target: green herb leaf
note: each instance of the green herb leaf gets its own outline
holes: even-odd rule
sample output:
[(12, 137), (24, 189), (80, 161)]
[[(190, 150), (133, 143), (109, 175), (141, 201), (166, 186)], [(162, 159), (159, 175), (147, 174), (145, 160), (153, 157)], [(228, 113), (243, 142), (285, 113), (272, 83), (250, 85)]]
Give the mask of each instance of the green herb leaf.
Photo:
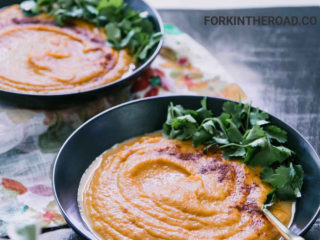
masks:
[[(189, 109), (185, 109), (180, 105), (175, 106), (171, 103), (168, 109), (167, 119), (163, 126), (163, 132), (165, 136), (171, 139), (176, 138), (180, 140), (192, 140), (194, 147), (205, 145), (204, 151), (208, 151), (213, 146), (223, 149), (223, 157), (227, 159), (239, 159), (248, 165), (264, 167), (261, 177), (264, 182), (271, 184), (274, 188), (268, 195), (265, 206), (271, 206), (275, 201), (288, 200), (293, 200), (297, 197), (299, 197), (303, 181), (303, 171), (301, 165), (293, 165), (294, 152), (288, 148), (279, 144), (287, 142), (287, 135), (285, 131), (276, 126), (269, 124), (269, 115), (256, 109), (252, 109), (250, 105), (231, 102), (224, 103), (223, 108), (223, 112), (219, 117), (214, 117), (212, 112), (207, 107), (205, 97), (201, 102), (201, 108), (195, 110)], [(278, 145), (273, 145), (274, 141)]]
[(193, 136), (192, 138), (193, 144), (196, 148), (197, 147), (205, 143), (211, 139), (211, 134), (209, 132), (202, 128), (202, 129), (196, 131)]
[(226, 132), (228, 124), (228, 119), (230, 119), (230, 115), (226, 113), (222, 113), (219, 117), (215, 118), (213, 118), (214, 122), (217, 123), (220, 128), (224, 134), (225, 135), (227, 135), (227, 130)]
[(233, 148), (229, 148), (223, 153), (223, 157), (227, 159), (231, 159), (237, 157), (244, 157), (246, 155), (246, 151), (244, 147), (231, 147)]
[(276, 201), (277, 203), (276, 193), (275, 195), (276, 190), (274, 187), (267, 195), (267, 199), (264, 205), (262, 206), (266, 208), (267, 208), (272, 206)]
[(229, 126), (226, 130), (227, 135), (230, 142), (235, 143), (241, 143), (243, 138), (242, 139), (242, 135), (240, 131), (237, 127), (235, 123), (232, 120), (228, 119), (229, 125)]
[(95, 7), (91, 5), (86, 5), (85, 8), (87, 11), (89, 13), (93, 16), (97, 16), (98, 14), (98, 9)]
[(112, 47), (119, 50), (125, 48), (129, 48), (130, 52), (137, 61), (143, 61), (147, 58), (154, 47), (162, 39), (162, 34), (158, 32), (154, 32), (154, 26), (152, 21), (147, 18), (146, 12), (140, 13), (131, 9), (127, 9), (123, 0), (36, 0), (26, 0), (21, 3), (20, 6), (26, 16), (35, 16), (46, 12), (49, 16), (53, 16), (55, 24), (62, 27), (69, 23), (72, 19), (81, 19), (93, 23), (98, 27), (104, 27), (106, 31), (107, 39), (108, 44)]
[(226, 145), (230, 143), (228, 139), (226, 138), (213, 137), (212, 139), (218, 144), (222, 145)]
[(280, 143), (285, 143), (287, 140), (287, 133), (283, 130), (276, 126), (272, 125), (264, 127), (264, 130), (269, 138), (274, 139)]
[(154, 33), (150, 38), (147, 44), (145, 44), (145, 45), (142, 49), (138, 56), (138, 58), (142, 60), (148, 57), (147, 56), (147, 55), (149, 51), (150, 50), (161, 40), (162, 36), (162, 34), (160, 33)]
[(127, 46), (128, 46), (128, 45), (136, 33), (134, 30), (130, 30), (126, 37), (122, 39), (119, 45), (119, 48), (123, 48)]
[(112, 23), (107, 24), (105, 28), (106, 28), (106, 32), (108, 37), (108, 41), (114, 43), (119, 43), (119, 42), (121, 39), (121, 30), (119, 29), (117, 24), (112, 22)]
[(163, 127), (165, 136), (166, 136), (171, 139), (176, 138), (180, 140), (187, 140), (191, 139), (197, 130), (198, 126), (198, 124), (196, 120), (189, 114), (184, 114), (185, 112), (182, 106), (179, 105), (175, 106), (171, 103), (168, 109), (169, 115), (168, 113), (167, 119)]
[[(250, 159), (246, 159), (246, 163), (249, 165), (258, 166), (270, 166), (275, 163), (281, 163), (285, 161), (290, 155), (291, 157), (292, 152), (286, 148), (282, 147), (277, 147), (272, 145), (268, 145), (264, 147), (259, 149), (256, 153), (252, 155)], [(253, 147), (255, 146), (250, 146)]]
[(211, 134), (209, 135), (214, 135), (216, 131), (216, 128), (214, 122), (212, 118), (209, 118), (205, 119), (203, 122), (202, 120), (201, 126), (203, 129), (209, 133)]
[(22, 11), (28, 11), (26, 12), (30, 11), (36, 7), (37, 7), (37, 3), (36, 2), (32, 0), (27, 0), (29, 1), (25, 1), (20, 4), (20, 9), (24, 10)]
[(32, 0), (27, 0), (29, 1), (25, 1), (20, 4), (20, 9), (23, 10), (25, 15), (28, 16), (34, 16), (40, 14), (40, 9), (39, 9), (37, 4), (36, 2)]
[(256, 125), (251, 128), (251, 129), (247, 131), (247, 133), (245, 137), (245, 143), (249, 143), (257, 139), (265, 137), (265, 133), (261, 127), (257, 125)]
[(223, 105), (223, 111), (231, 116), (232, 120), (238, 129), (240, 126), (242, 126), (242, 116), (245, 111), (245, 109), (241, 103), (229, 102), (225, 102)]
[(265, 182), (271, 184), (275, 189), (274, 193), (276, 197), (282, 200), (294, 200), (296, 198), (301, 196), (301, 191), (303, 180), (303, 170), (301, 165), (293, 165), (291, 162), (288, 167), (284, 166), (279, 167), (274, 170), (270, 168), (265, 168), (261, 174), (261, 179)]
[(251, 112), (250, 113), (250, 123), (252, 126), (257, 125), (264, 125), (269, 123), (270, 122), (266, 120), (270, 117), (269, 116), (268, 114), (264, 112), (260, 112), (259, 109), (257, 109)]
[(98, 4), (97, 10), (99, 11), (104, 8), (113, 7), (119, 7), (123, 4), (123, 0), (100, 0)]

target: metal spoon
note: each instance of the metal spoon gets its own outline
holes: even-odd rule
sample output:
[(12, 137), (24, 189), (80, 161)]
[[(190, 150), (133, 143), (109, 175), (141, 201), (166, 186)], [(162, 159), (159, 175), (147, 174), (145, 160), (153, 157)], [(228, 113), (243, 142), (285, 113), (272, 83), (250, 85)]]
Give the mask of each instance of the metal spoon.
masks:
[(287, 240), (305, 240), (304, 238), (299, 236), (290, 230), (280, 221), (266, 208), (268, 207), (262, 207), (262, 210), (269, 221), (275, 226), (282, 236), (283, 237)]

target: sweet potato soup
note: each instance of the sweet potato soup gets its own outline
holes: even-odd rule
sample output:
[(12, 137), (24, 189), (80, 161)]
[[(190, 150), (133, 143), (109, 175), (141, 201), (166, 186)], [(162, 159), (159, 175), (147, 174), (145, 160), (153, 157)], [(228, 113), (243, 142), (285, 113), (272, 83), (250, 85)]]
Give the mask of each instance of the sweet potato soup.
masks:
[[(79, 205), (85, 220), (99, 238), (104, 239), (168, 239), (172, 240), (185, 239), (232, 239), (236, 240), (247, 239), (266, 239), (271, 240), (280, 238), (277, 231), (268, 221), (260, 210), (271, 187), (261, 182), (258, 171), (254, 171), (241, 162), (222, 159), (222, 152), (204, 153), (202, 147), (194, 148), (191, 142), (187, 141), (169, 140), (162, 137), (160, 133), (155, 133), (130, 140), (118, 145), (101, 155), (84, 174), (79, 189)], [(292, 213), (292, 204), (288, 202), (275, 203), (271, 210), (283, 223), (289, 224)]]
[(36, 17), (25, 17), (17, 4), (0, 11), (0, 89), (19, 92), (26, 92), (44, 94), (55, 94), (77, 92), (92, 89), (109, 83), (119, 79), (134, 68), (133, 60), (126, 50), (117, 51), (108, 46), (105, 41), (106, 37), (103, 29), (99, 29), (89, 23), (81, 21), (74, 21), (69, 27), (58, 27), (53, 24), (53, 19), (44, 14)]

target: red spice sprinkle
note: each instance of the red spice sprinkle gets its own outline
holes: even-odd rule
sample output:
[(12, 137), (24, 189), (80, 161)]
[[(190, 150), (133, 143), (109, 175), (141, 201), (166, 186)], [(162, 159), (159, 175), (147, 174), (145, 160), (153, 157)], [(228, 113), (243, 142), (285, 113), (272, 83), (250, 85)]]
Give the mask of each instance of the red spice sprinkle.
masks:
[(255, 202), (248, 202), (250, 203), (245, 203), (239, 206), (236, 206), (234, 207), (240, 211), (245, 211), (252, 214), (262, 214), (263, 216), (263, 213), (261, 209), (259, 208), (257, 203)]

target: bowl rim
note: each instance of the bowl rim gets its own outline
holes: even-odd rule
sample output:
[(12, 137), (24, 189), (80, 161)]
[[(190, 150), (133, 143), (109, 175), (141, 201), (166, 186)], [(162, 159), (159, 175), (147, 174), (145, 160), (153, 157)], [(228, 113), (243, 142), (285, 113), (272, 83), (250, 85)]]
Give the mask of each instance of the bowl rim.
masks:
[[(117, 105), (105, 110), (89, 119), (77, 128), (66, 140), (61, 147), (54, 161), (52, 171), (52, 186), (54, 198), (59, 208), (67, 223), (77, 232), (84, 237), (88, 238), (88, 236), (76, 227), (72, 222), (67, 215), (58, 198), (55, 183), (55, 174), (58, 162), (61, 154), (65, 147), (71, 139), (75, 135), (84, 127), (91, 122), (95, 120), (103, 115), (123, 107), (141, 102), (147, 101), (151, 101), (155, 99), (170, 98), (182, 98), (180, 97), (202, 98), (204, 97), (221, 101), (226, 101), (237, 102), (237, 101), (225, 98), (211, 96), (190, 94), (190, 95), (181, 94), (181, 95), (157, 96), (133, 100)], [(295, 134), (302, 138), (307, 145), (311, 152), (315, 157), (319, 166), (320, 164), (320, 158), (316, 151), (306, 138), (297, 130), (290, 124), (280, 119), (274, 115), (267, 112), (269, 116), (283, 123), (289, 127)], [(317, 218), (320, 214), (320, 203), (318, 207), (314, 213), (312, 217), (308, 222), (303, 229), (298, 232), (298, 235), (304, 235), (313, 225)], [(92, 232), (91, 228), (88, 230)], [(86, 227), (88, 225), (84, 223)], [(253, 106), (257, 109), (258, 107)]]
[[(148, 67), (158, 55), (163, 45), (164, 41), (164, 26), (163, 21), (158, 11), (150, 4), (145, 0), (139, 0), (151, 10), (147, 13), (154, 13), (154, 19), (156, 23), (159, 27), (159, 31), (158, 32), (162, 34), (162, 37), (158, 43), (153, 53), (145, 61), (126, 76), (109, 83), (105, 84), (101, 86), (83, 91), (74, 92), (66, 93), (48, 94), (40, 93), (41, 94), (36, 93), (32, 93), (16, 91), (11, 91), (3, 89), (0, 89), (0, 93), (9, 94), (18, 96), (33, 97), (37, 97), (46, 98), (64, 96), (70, 97), (75, 96), (79, 94), (88, 94), (114, 86), (115, 86), (135, 76)], [(13, 4), (0, 7), (0, 11), (1, 10), (12, 5)]]

